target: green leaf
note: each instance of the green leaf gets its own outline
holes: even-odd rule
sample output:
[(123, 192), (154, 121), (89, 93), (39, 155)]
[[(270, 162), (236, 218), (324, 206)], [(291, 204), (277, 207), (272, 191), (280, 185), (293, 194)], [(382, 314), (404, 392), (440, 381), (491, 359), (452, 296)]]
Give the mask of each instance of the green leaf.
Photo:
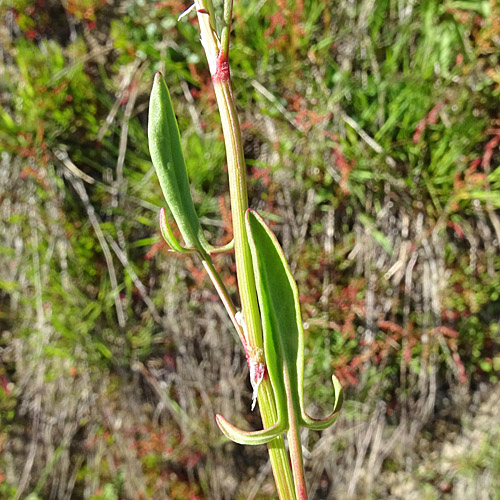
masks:
[(391, 245), (384, 234), (377, 229), (376, 228), (375, 223), (368, 215), (364, 214), (358, 214), (357, 218), (369, 232), (373, 239), (391, 256), (393, 255), (393, 250)]
[(294, 403), (298, 403), (298, 394), (299, 374), (303, 368), (303, 338), (302, 323), (298, 298), (298, 289), (291, 273), (282, 250), (276, 238), (260, 216), (254, 211), (248, 210), (246, 220), (256, 281), (256, 285), (263, 327), (266, 366), (278, 401), (285, 398), (287, 382), (284, 377), (289, 377), (289, 383), (295, 394), (293, 394)]
[(303, 328), (300, 307), (298, 288), (287, 263), (283, 252), (275, 236), (259, 215), (254, 210), (248, 210), (246, 220), (262, 322), (266, 365), (276, 398), (279, 420), (285, 420), (284, 407), (288, 407), (288, 415), (293, 415), (299, 424), (317, 430), (326, 428), (336, 420), (342, 401), (342, 389), (336, 377), (332, 377), (335, 395), (333, 412), (327, 417), (322, 419), (314, 419), (308, 416), (305, 410), (303, 391), (304, 353)]
[(135, 248), (137, 248), (154, 245), (162, 240), (157, 236), (153, 236), (155, 237), (150, 237), (144, 238), (137, 240), (130, 244), (130, 247)]
[(15, 256), (16, 251), (12, 248), (11, 248), (0, 246), (0, 255), (13, 256)]
[(156, 73), (150, 99), (148, 133), (150, 154), (166, 201), (185, 242), (188, 247), (201, 251), (208, 250), (209, 246), (204, 237), (198, 217), (191, 197), (187, 172), (181, 145), (179, 129), (171, 101), (169, 92), (161, 73)]
[(246, 445), (255, 445), (266, 444), (280, 435), (288, 429), (287, 422), (279, 421), (270, 427), (257, 431), (244, 431), (236, 427), (230, 423), (221, 415), (217, 415), (216, 418), (217, 423), (225, 436), (229, 439), (239, 444)]
[(74, 332), (66, 327), (64, 323), (57, 316), (53, 316), (52, 319), (52, 324), (61, 335), (66, 338), (72, 340), (76, 339), (76, 336)]
[(4, 280), (0, 278), (0, 290), (4, 290), (8, 293), (10, 293), (17, 289), (19, 285), (17, 282)]
[(63, 358), (70, 358), (71, 356), (66, 350), (53, 346), (46, 346), (45, 345), (44, 350), (47, 356)]
[(112, 354), (110, 350), (102, 343), (100, 342), (96, 342), (95, 345), (97, 349), (106, 359), (110, 359), (112, 358)]
[(189, 250), (183, 248), (178, 241), (173, 232), (167, 218), (165, 209), (163, 207), (160, 211), (159, 220), (161, 233), (164, 239), (170, 247), (173, 250), (177, 252), (189, 252)]

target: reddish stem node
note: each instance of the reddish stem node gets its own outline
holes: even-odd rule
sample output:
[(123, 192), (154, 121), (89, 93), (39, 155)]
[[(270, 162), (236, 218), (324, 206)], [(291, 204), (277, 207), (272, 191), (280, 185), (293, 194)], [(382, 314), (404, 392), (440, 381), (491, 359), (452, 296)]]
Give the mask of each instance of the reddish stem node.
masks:
[(230, 80), (230, 73), (228, 55), (224, 50), (221, 50), (217, 58), (216, 65), (216, 71), (212, 76), (212, 80), (215, 85), (220, 83), (227, 82)]

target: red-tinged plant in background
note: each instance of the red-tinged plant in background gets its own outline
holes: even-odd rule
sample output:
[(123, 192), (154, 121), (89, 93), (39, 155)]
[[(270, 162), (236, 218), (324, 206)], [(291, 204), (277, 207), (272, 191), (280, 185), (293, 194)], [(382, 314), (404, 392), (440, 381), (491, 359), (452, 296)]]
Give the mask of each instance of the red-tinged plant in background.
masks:
[(270, 16), (270, 26), (264, 33), (264, 37), (271, 37), (274, 39), (270, 43), (270, 47), (279, 49), (287, 46), (292, 46), (292, 53), (298, 41), (303, 36), (304, 32), (301, 26), (301, 16), (304, 10), (304, 0), (297, 0), (291, 3), (291, 7), (288, 7), (287, 0), (278, 0), (276, 3), (277, 11)]
[(78, 19), (84, 20), (95, 25), (96, 18), (95, 13), (96, 9), (103, 6), (107, 4), (106, 0), (68, 0), (67, 4), (66, 11)]
[[(376, 323), (380, 331), (386, 333), (383, 337), (372, 340), (359, 342), (363, 351), (349, 360), (344, 356), (340, 356), (334, 364), (336, 374), (344, 387), (354, 386), (359, 383), (358, 377), (371, 365), (378, 365), (389, 358), (400, 354), (407, 365), (410, 364), (415, 349), (424, 346), (421, 352), (421, 356), (426, 359), (429, 357), (429, 340), (435, 345), (441, 345), (444, 349), (448, 348), (457, 380), (461, 383), (467, 383), (467, 378), (464, 365), (458, 352), (457, 341), (459, 335), (457, 331), (444, 325), (421, 332), (415, 331), (411, 322), (407, 330), (393, 321), (380, 320)], [(426, 343), (421, 341), (424, 335), (429, 339)]]
[(9, 382), (6, 376), (4, 375), (0, 375), (0, 386), (6, 395), (10, 395), (11, 391), (9, 387)]
[[(217, 21), (211, 0), (196, 0), (193, 7), (196, 11), (201, 33), (201, 41), (206, 54), (221, 118), (227, 157), (234, 243), (215, 248), (206, 240), (190, 194), (189, 182), (177, 123), (167, 87), (160, 72), (156, 75), (151, 94), (148, 131), (150, 152), (166, 202), (180, 234), (174, 234), (164, 209), (160, 213), (161, 233), (173, 252), (197, 254), (212, 281), (241, 340), (250, 372), (250, 380), (254, 390), (252, 410), (258, 399), (264, 429), (257, 431), (246, 431), (236, 428), (221, 415), (217, 415), (217, 423), (226, 437), (240, 444), (253, 445), (267, 444), (279, 497), (283, 500), (307, 500), (307, 492), (303, 463), (300, 431), (301, 427), (322, 431), (335, 422), (342, 403), (342, 388), (337, 378), (333, 375), (334, 397), (334, 411), (324, 419), (313, 419), (306, 412), (303, 393), (304, 359), (304, 338), (299, 299), (298, 289), (276, 237), (256, 212), (248, 209), (246, 171), (240, 127), (232, 92), (229, 63), (229, 40), (232, 17), (232, 0), (225, 0), (221, 28), (217, 30)], [(238, 311), (227, 290), (226, 284), (213, 262), (213, 255), (230, 249), (234, 246), (241, 307)], [(288, 453), (282, 436), (286, 433), (288, 442)], [(193, 267), (192, 272), (199, 276), (199, 269)], [(184, 245), (179, 240), (181, 235)]]
[(436, 124), (438, 120), (438, 116), (439, 112), (443, 106), (447, 102), (438, 102), (431, 110), (418, 124), (416, 128), (415, 132), (413, 136), (413, 142), (416, 146), (419, 142), (427, 126), (432, 124)]

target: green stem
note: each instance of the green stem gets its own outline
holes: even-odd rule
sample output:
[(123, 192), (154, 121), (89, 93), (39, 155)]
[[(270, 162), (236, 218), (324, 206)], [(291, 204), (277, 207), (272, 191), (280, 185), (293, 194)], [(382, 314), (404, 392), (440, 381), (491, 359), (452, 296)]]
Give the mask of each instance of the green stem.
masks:
[(245, 214), (248, 207), (246, 179), (246, 168), (241, 145), (241, 136), (238, 119), (235, 110), (229, 81), (214, 84), (215, 92), (219, 107), (225, 141), (227, 157), (234, 239), (235, 255), (238, 280), (243, 312), (247, 327), (249, 344), (256, 348), (263, 348), (263, 344), (258, 305), (254, 280), (252, 260), (244, 220)]
[(303, 461), (302, 446), (300, 432), (300, 427), (297, 421), (297, 416), (300, 415), (300, 408), (294, 407), (294, 398), (291, 397), (291, 387), (288, 373), (286, 373), (285, 380), (285, 385), (287, 393), (287, 398), (289, 402), (288, 408), (289, 416), (289, 429), (287, 433), (287, 438), (288, 442), (294, 483), (297, 500), (308, 500), (307, 490), (304, 471)]
[[(246, 180), (246, 170), (238, 118), (236, 112), (229, 80), (214, 78), (214, 88), (219, 108), (225, 141), (228, 166), (231, 206), (233, 224), (236, 268), (243, 313), (247, 329), (247, 344), (251, 355), (259, 350), (263, 349), (263, 342), (257, 298), (254, 279), (253, 267), (244, 219), (248, 206)], [(267, 444), (279, 497), (283, 500), (293, 500), (295, 496), (290, 468), (283, 437), (279, 437)], [(269, 427), (277, 421), (277, 415), (273, 392), (269, 379), (265, 376), (259, 388), (258, 400), (264, 427)], [(222, 65), (227, 63), (222, 61)]]
[(236, 320), (236, 309), (222, 279), (216, 270), (210, 257), (208, 256), (202, 256), (202, 263), (216, 289), (221, 300), (227, 312), (231, 319), (245, 350), (245, 354), (249, 357), (246, 339), (242, 328)]
[(307, 490), (304, 473), (302, 452), (302, 448), (300, 432), (300, 428), (295, 420), (291, 420), (289, 430), (287, 433), (287, 439), (288, 441), (295, 488), (297, 500), (308, 500)]
[[(213, 13), (211, 14), (211, 1), (195, 0), (203, 47), (208, 61), (220, 114), (225, 143), (228, 166), (232, 219), (233, 223), (236, 270), (243, 314), (246, 326), (246, 334), (245, 343), (248, 355), (258, 357), (263, 348), (263, 339), (255, 285), (252, 260), (245, 225), (245, 213), (248, 207), (246, 176), (246, 166), (244, 158), (239, 122), (231, 89), (228, 56), (232, 6), (232, 0), (224, 0), (224, 26), (222, 30), (222, 41), (214, 30)], [(280, 500), (296, 500), (292, 475), (283, 437), (281, 436), (268, 443), (268, 450), (278, 493)], [(277, 414), (274, 393), (268, 377), (266, 375), (259, 386), (258, 401), (264, 427), (270, 427), (277, 421)]]

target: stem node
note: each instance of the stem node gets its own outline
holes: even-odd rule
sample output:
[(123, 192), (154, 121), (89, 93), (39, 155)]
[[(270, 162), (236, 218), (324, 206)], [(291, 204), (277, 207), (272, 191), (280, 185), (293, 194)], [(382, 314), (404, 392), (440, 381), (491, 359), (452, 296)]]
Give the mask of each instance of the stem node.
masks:
[(230, 72), (228, 56), (226, 52), (222, 48), (217, 58), (216, 64), (216, 68), (215, 72), (212, 76), (212, 80), (214, 84), (218, 84), (230, 81)]

